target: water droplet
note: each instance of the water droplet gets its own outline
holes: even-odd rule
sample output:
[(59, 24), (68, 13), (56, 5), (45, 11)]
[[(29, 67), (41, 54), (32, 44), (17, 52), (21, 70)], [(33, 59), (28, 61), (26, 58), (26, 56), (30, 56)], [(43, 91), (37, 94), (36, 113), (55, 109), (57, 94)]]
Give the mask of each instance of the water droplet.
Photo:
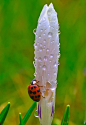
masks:
[(39, 39), (41, 39), (41, 36), (39, 36)]
[(60, 58), (60, 52), (57, 57)]
[(33, 63), (34, 67), (36, 67), (35, 62), (34, 60)]
[(43, 65), (42, 69), (45, 70), (46, 70), (46, 65)]
[(51, 60), (53, 58), (53, 54), (51, 54), (50, 56)]
[(45, 46), (44, 47), (45, 49)]
[(51, 33), (53, 32), (49, 32), (48, 35), (48, 37), (52, 37), (53, 34)]
[(56, 74), (58, 73), (54, 72), (54, 76), (58, 75)]
[(46, 43), (46, 40), (42, 41), (45, 43)]
[(55, 80), (55, 83), (57, 83), (57, 80)]
[(42, 34), (45, 36), (45, 33)]
[(41, 42), (40, 45), (41, 46), (42, 46)]
[(60, 63), (57, 64), (60, 65)]
[(34, 114), (35, 117), (40, 117), (38, 115), (38, 111), (36, 110)]
[(35, 57), (34, 58), (37, 62), (37, 57)]
[(43, 30), (44, 29), (39, 30), (42, 32)]
[(37, 44), (34, 44), (35, 49), (37, 49)]
[(34, 28), (33, 33), (36, 34), (36, 29), (35, 30)]
[(47, 52), (49, 52), (49, 48), (47, 48)]
[(39, 51), (42, 52), (42, 47), (40, 47)]
[(58, 46), (60, 46), (60, 43), (58, 43)]
[(45, 51), (45, 48), (43, 48), (43, 51)]
[(47, 56), (44, 56), (44, 61), (47, 61)]
[(40, 63), (42, 61), (41, 57), (39, 57), (38, 60)]
[(34, 73), (35, 78), (36, 77), (36, 73)]
[(34, 66), (35, 65), (35, 61), (33, 61)]
[(57, 67), (56, 61), (54, 64), (54, 67)]

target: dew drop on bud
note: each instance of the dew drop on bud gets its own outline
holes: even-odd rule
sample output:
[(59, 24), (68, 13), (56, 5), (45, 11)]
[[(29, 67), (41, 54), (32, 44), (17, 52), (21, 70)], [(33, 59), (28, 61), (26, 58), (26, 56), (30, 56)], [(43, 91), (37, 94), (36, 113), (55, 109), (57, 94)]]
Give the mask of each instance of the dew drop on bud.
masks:
[(41, 36), (39, 36), (39, 39), (41, 39)]
[(34, 44), (35, 49), (37, 49), (37, 44)]
[(39, 45), (42, 46), (42, 44)]
[(42, 47), (40, 47), (39, 51), (41, 52), (42, 51)]
[(42, 34), (45, 36), (45, 33)]
[(56, 61), (54, 64), (54, 67), (57, 67)]
[(52, 32), (49, 32), (48, 35), (49, 38), (52, 37)]
[(46, 70), (46, 65), (43, 65), (42, 69), (45, 70)]
[(58, 73), (54, 72), (54, 76), (58, 75), (56, 74)]
[(44, 29), (41, 29), (41, 33), (43, 30)]
[(46, 43), (46, 40), (42, 41), (45, 43)]
[(50, 56), (51, 60), (53, 58), (53, 54), (51, 54)]
[(35, 117), (40, 117), (38, 115), (38, 111), (36, 110), (34, 114)]
[(60, 58), (60, 52), (57, 57)]
[(34, 73), (35, 78), (36, 77), (36, 73)]
[(49, 52), (49, 48), (47, 48), (47, 52)]
[(45, 49), (45, 46), (44, 47)]
[(34, 29), (33, 32), (36, 36), (36, 29)]
[(33, 61), (34, 66), (35, 65), (35, 61)]
[(39, 57), (38, 60), (40, 63), (42, 61), (41, 57)]
[(47, 56), (44, 56), (44, 61), (47, 61)]

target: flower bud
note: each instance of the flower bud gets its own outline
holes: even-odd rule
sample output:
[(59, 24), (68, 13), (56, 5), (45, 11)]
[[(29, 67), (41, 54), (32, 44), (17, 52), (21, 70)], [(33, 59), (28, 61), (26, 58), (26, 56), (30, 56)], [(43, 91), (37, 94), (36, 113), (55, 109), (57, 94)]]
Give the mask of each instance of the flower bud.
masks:
[(38, 101), (38, 108), (37, 106), (38, 112), (40, 123), (42, 125), (51, 125), (54, 114), (55, 104), (55, 94), (56, 86), (57, 80), (56, 82), (57, 76), (58, 66), (59, 52), (59, 44), (58, 23), (57, 14), (54, 9), (53, 6), (52, 2), (49, 6), (46, 5), (44, 6), (42, 11), (38, 20), (38, 24), (35, 35), (35, 44), (34, 42), (35, 53), (34, 51), (35, 57), (34, 56), (35, 61), (34, 65), (35, 67), (35, 79), (40, 82), (37, 83), (40, 88), (41, 94), (41, 99), (39, 103)]

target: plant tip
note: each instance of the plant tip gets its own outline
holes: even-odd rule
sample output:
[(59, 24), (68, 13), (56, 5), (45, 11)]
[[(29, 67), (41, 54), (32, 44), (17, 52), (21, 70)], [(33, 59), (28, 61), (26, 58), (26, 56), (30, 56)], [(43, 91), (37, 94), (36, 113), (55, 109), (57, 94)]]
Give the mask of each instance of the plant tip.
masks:
[(68, 105), (66, 106), (70, 108), (70, 105)]
[(10, 102), (7, 103), (10, 105)]

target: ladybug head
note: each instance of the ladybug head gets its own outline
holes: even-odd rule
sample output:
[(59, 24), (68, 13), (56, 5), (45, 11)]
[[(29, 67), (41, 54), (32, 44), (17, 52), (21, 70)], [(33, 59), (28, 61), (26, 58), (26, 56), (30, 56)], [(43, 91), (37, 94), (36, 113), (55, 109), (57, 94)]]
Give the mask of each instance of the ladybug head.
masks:
[(36, 84), (36, 80), (32, 80), (30, 84), (32, 85)]

